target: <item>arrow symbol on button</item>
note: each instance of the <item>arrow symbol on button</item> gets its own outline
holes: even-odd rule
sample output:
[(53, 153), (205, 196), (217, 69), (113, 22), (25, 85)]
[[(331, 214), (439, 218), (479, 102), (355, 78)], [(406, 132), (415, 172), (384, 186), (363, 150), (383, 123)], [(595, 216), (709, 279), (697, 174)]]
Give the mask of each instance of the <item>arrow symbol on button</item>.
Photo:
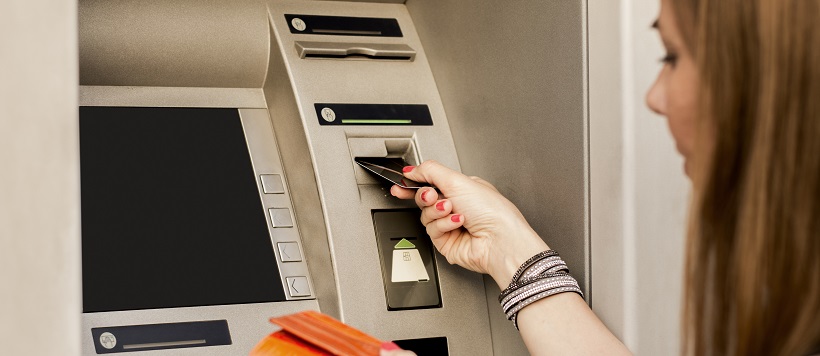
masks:
[(297, 289), (295, 288), (294, 284), (296, 280), (294, 279), (292, 279), (290, 283), (290, 288), (291, 286), (292, 290), (298, 293), (302, 293)]

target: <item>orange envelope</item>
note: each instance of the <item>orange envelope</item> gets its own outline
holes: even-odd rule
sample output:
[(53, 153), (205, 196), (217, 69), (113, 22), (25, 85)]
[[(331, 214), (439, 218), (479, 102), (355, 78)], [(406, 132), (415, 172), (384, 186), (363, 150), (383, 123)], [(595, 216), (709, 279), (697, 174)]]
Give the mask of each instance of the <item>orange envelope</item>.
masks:
[(334, 318), (315, 311), (305, 311), (298, 313), (269, 319), (273, 323), (278, 325), (283, 329), (266, 337), (251, 351), (250, 356), (267, 356), (278, 355), (291, 356), (314, 355), (335, 355), (368, 356), (379, 355), (382, 341), (342, 323)]

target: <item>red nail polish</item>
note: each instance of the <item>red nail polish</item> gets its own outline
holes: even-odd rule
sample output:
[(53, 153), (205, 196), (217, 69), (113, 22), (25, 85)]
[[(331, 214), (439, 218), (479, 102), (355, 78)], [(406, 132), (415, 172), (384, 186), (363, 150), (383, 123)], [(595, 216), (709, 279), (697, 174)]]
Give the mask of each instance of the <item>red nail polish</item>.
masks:
[(406, 166), (402, 168), (404, 173), (410, 172), (414, 170), (415, 166)]
[(429, 192), (429, 190), (426, 190), (422, 192), (421, 196), (421, 200), (426, 202), (426, 196)]
[(458, 215), (452, 215), (451, 217), (451, 221), (454, 222), (460, 222), (461, 218), (461, 215), (457, 214)]
[(401, 350), (401, 348), (396, 344), (390, 341), (387, 341), (381, 344), (381, 349), (383, 350), (390, 351), (397, 350)]
[(436, 204), (436, 209), (440, 211), (444, 211), (444, 201), (440, 201), (440, 202)]

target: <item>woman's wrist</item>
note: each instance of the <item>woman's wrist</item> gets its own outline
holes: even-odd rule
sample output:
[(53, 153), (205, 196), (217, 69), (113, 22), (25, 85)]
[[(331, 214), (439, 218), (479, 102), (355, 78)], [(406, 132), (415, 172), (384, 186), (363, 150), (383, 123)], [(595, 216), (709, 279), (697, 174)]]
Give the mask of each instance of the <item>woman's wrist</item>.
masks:
[(554, 250), (547, 250), (536, 254), (522, 264), (511, 279), (511, 283), (499, 294), (499, 301), (505, 314), (509, 320), (513, 321), (514, 326), (518, 329), (517, 316), (521, 310), (538, 301), (561, 293), (573, 292), (584, 296), (577, 281), (569, 274), (569, 270), (566, 264)]
[(550, 248), (548, 246), (532, 228), (524, 221), (516, 224), (502, 233), (508, 236), (503, 239), (495, 239), (501, 246), (495, 246), (489, 251), (490, 257), (488, 268), (488, 273), (496, 282), (501, 290), (505, 289), (510, 283), (513, 276), (522, 264), (533, 256)]

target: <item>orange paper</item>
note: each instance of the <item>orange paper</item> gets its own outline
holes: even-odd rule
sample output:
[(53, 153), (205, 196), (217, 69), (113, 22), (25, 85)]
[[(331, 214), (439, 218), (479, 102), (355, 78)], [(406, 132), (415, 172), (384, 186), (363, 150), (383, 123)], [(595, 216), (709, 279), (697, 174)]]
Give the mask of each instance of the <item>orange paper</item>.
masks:
[(298, 313), (270, 319), (271, 322), (280, 326), (282, 330), (272, 334), (261, 341), (251, 352), (250, 356), (262, 356), (283, 355), (290, 356), (313, 355), (332, 355), (373, 356), (379, 354), (382, 341), (349, 326), (329, 316), (313, 311), (306, 311)]

